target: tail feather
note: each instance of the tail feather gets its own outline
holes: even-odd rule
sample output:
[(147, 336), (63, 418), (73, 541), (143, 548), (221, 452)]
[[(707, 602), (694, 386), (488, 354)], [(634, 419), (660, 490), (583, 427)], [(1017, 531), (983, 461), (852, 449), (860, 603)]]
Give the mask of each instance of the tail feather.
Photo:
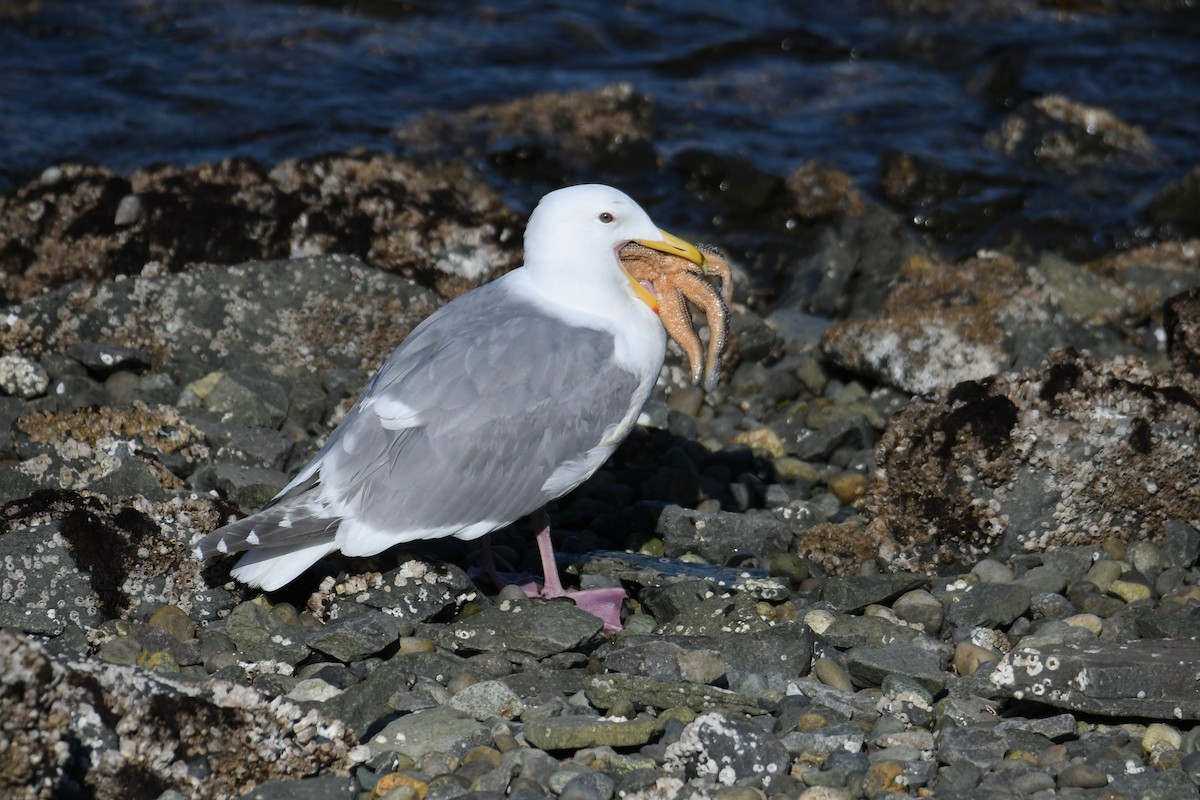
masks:
[(248, 585), (261, 587), (264, 591), (273, 591), (291, 582), (321, 558), (337, 549), (333, 533), (321, 540), (285, 547), (260, 547), (245, 552), (230, 573), (234, 578)]
[(244, 553), (231, 573), (239, 581), (271, 591), (279, 588), (297, 577), (320, 558), (337, 549), (335, 539), (340, 519), (306, 515), (303, 510), (292, 504), (272, 505), (255, 514), (229, 524), (203, 537), (192, 549), (196, 557), (203, 560), (231, 554)]

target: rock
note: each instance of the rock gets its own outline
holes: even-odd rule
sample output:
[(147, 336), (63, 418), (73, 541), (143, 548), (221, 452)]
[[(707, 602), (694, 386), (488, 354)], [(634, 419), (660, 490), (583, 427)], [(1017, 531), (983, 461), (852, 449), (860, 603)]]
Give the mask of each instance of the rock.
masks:
[(879, 686), (887, 675), (903, 676), (936, 693), (945, 686), (946, 676), (940, 658), (934, 653), (918, 645), (910, 643), (899, 643), (886, 647), (877, 648), (861, 647), (850, 649), (846, 655), (848, 672), (858, 686)]
[(39, 397), (45, 394), (49, 385), (49, 378), (43, 368), (38, 363), (14, 354), (6, 354), (0, 357), (0, 390), (8, 395), (24, 399)]
[(497, 605), (484, 609), (481, 613), (459, 620), (450, 626), (421, 623), (417, 631), (451, 651), (483, 652), (513, 650), (541, 658), (572, 649), (586, 643), (600, 632), (602, 624), (598, 618), (577, 608), (570, 600), (547, 601), (539, 599), (503, 600)]
[(969, 587), (964, 592), (951, 595), (946, 606), (945, 625), (951, 626), (995, 628), (1007, 626), (1029, 609), (1032, 593), (1028, 587), (1021, 584), (992, 584), (984, 583)]
[(1107, 786), (1109, 781), (1105, 771), (1092, 764), (1069, 764), (1060, 771), (1057, 777), (1057, 784), (1059, 788), (1080, 788), (1087, 789)]
[(195, 491), (204, 492), (215, 491), (249, 513), (266, 505), (291, 479), (288, 474), (277, 470), (223, 463), (200, 467), (190, 478), (188, 483)]
[(916, 589), (907, 592), (895, 600), (892, 604), (892, 610), (899, 619), (912, 625), (917, 626), (928, 633), (935, 634), (940, 631), (944, 618), (944, 609), (941, 602), (926, 590)]
[[(519, 718), (523, 713), (524, 705), (520, 697), (511, 689), (500, 681), (493, 680), (476, 683), (457, 692), (451, 697), (448, 705), (481, 721), (496, 717), (507, 719)], [(525, 732), (528, 738), (528, 725)]]
[(141, 371), (149, 368), (151, 360), (149, 355), (145, 350), (98, 342), (78, 342), (66, 347), (66, 354), (80, 363), (93, 375), (102, 378), (122, 370)]
[(1032, 700), (1059, 708), (1105, 716), (1135, 716), (1154, 719), (1200, 720), (1200, 700), (1195, 693), (1191, 665), (1200, 659), (1200, 643), (1188, 640), (1147, 641), (1130, 644), (1115, 644), (1099, 641), (1082, 644), (1068, 643), (1016, 649), (1005, 655), (988, 676), (990, 683), (1006, 696)]
[(399, 639), (400, 629), (395, 619), (381, 612), (363, 608), (359, 613), (348, 618), (335, 620), (321, 628), (307, 634), (305, 642), (308, 646), (344, 663), (350, 663), (380, 652), (393, 644)]
[[(603, 551), (591, 554), (581, 568), (583, 575), (595, 574), (611, 578), (624, 584), (662, 588), (656, 595), (662, 616), (657, 617), (662, 621), (673, 619), (697, 599), (709, 592), (731, 592), (743, 593), (757, 600), (780, 602), (791, 596), (788, 581), (769, 575), (763, 569), (748, 569), (744, 567), (719, 567), (703, 563), (692, 563), (661, 557), (625, 552)], [(788, 558), (787, 554), (779, 554), (776, 558)]]
[(698, 777), (717, 785), (726, 787), (742, 780), (769, 789), (774, 779), (786, 773), (790, 760), (788, 752), (779, 741), (745, 720), (728, 718), (715, 711), (700, 716), (685, 727), (679, 739), (667, 747), (665, 768), (669, 772), (681, 773), (691, 778)]
[(662, 728), (667, 720), (643, 714), (632, 720), (617, 720), (585, 716), (566, 716), (526, 723), (524, 730), (526, 739), (534, 746), (548, 751), (577, 750), (590, 747), (635, 747), (647, 744)]
[(668, 557), (678, 557), (690, 552), (713, 564), (725, 564), (734, 554), (745, 553), (761, 557), (787, 551), (791, 542), (791, 534), (786, 525), (770, 514), (747, 515), (724, 512), (705, 513), (670, 505), (663, 508), (655, 530), (662, 539), (665, 553)]
[[(1186, 372), (1152, 373), (1133, 361), (1102, 362), (1060, 351), (1043, 367), (1020, 374), (964, 383), (914, 402), (893, 419), (878, 448), (879, 470), (864, 503), (879, 545), (898, 569), (943, 570), (952, 562), (968, 565), (984, 555), (1002, 560), (1011, 554), (1095, 543), (1112, 536), (1128, 542), (1159, 536), (1177, 508), (1200, 502), (1200, 488), (1178, 471), (1198, 442), (1190, 431), (1200, 429), (1200, 413), (1193, 397), (1194, 382)], [(1113, 425), (1087, 422), (1107, 419), (1111, 410)], [(958, 477), (969, 472), (977, 477), (967, 482)]]
[[(419, 164), (383, 154), (354, 153), (286, 160), (268, 170), (249, 159), (237, 158), (189, 167), (158, 166), (136, 171), (127, 180), (102, 168), (68, 165), (52, 193), (36, 181), (18, 190), (0, 218), (0, 228), (12, 232), (3, 256), (7, 262), (23, 254), (2, 298), (8, 301), (28, 299), (83, 277), (93, 282), (139, 272), (148, 261), (168, 273), (196, 264), (230, 265), (254, 259), (302, 258), (342, 252), (370, 260), (377, 268), (414, 276), (456, 295), (519, 264), (519, 220), (486, 185), (458, 165), (437, 166), (425, 159)], [(122, 213), (120, 227), (114, 224), (121, 203), (133, 196), (141, 207), (139, 214)], [(36, 225), (23, 216), (30, 201), (42, 212)], [(234, 313), (253, 314), (254, 305), (245, 305)], [(99, 335), (83, 334), (82, 340), (101, 341)]]
[(1128, 166), (1150, 163), (1156, 152), (1154, 142), (1140, 127), (1124, 121), (1107, 109), (1089, 105), (1060, 94), (1050, 94), (1037, 97), (1021, 105), (1004, 123), (1001, 144), (1006, 154), (1040, 162), (1048, 167), (1072, 171), (1085, 166), (1117, 161)]
[(1169, 567), (1176, 567), (1187, 569), (1194, 565), (1200, 556), (1200, 532), (1190, 525), (1174, 520), (1170, 520), (1165, 523), (1162, 549), (1164, 564)]
[(310, 650), (303, 642), (307, 637), (305, 631), (297, 625), (288, 624), (262, 606), (254, 602), (244, 602), (234, 608), (225, 622), (224, 631), (235, 644), (239, 654), (248, 662), (273, 662), (294, 665), (308, 657)]
[(937, 737), (937, 757), (940, 762), (950, 764), (960, 761), (966, 761), (981, 770), (991, 768), (1003, 759), (1008, 748), (1008, 742), (1003, 732), (996, 729), (976, 726), (961, 727), (957, 726), (947, 726), (940, 730)]
[(803, 421), (793, 418), (786, 418), (777, 424), (780, 439), (788, 454), (805, 461), (825, 461), (839, 448), (862, 449), (872, 447), (876, 439), (876, 433), (868, 418), (861, 413), (833, 418), (819, 428), (810, 428), (806, 417)]
[(499, 103), (478, 105), (457, 113), (430, 113), (414, 118), (394, 133), (402, 148), (420, 158), (487, 159), (503, 171), (519, 174), (529, 169), (528, 162), (549, 161), (560, 176), (577, 172), (580, 179), (600, 168), (615, 169), (653, 162), (652, 100), (628, 84), (618, 83), (592, 91), (546, 92)]
[(288, 410), (288, 395), (285, 387), (265, 373), (239, 370), (210, 373), (186, 387), (198, 396), (202, 403), (202, 408), (226, 422), (235, 421), (241, 425), (278, 428), (286, 417)]
[[(195, 525), (218, 515), (208, 501), (177, 500), (155, 505), (122, 505), (72, 492), (42, 490), (6, 505), (0, 544), (0, 559), (13, 565), (6, 574), (10, 581), (0, 583), (0, 615), (19, 614), (11, 624), (53, 628), (40, 631), (54, 635), (84, 626), (93, 627), (104, 619), (145, 615), (165, 603), (174, 604), (196, 619), (209, 619), (228, 604), (229, 592), (206, 585), (197, 562), (190, 556), (189, 541)], [(150, 508), (160, 522), (153, 521), (141, 508)]]
[[(251, 688), (220, 681), (189, 682), (141, 670), (86, 661), (61, 662), (51, 658), (39, 645), (0, 630), (0, 694), (6, 698), (0, 728), (7, 745), (9, 769), (0, 770), (0, 788), (6, 796), (20, 796), (33, 786), (75, 786), (100, 800), (129, 797), (129, 776), (135, 773), (162, 790), (173, 789), (189, 796), (237, 796), (250, 786), (274, 779), (349, 769), (354, 741), (341, 724), (282, 700), (269, 701)], [(73, 745), (82, 739), (104, 747), (105, 757), (97, 760)], [(185, 751), (203, 772), (169, 769)]]
[(646, 636), (626, 635), (604, 658), (605, 667), (614, 671), (668, 681), (685, 681), (693, 683), (710, 683), (724, 676), (733, 691), (744, 691), (750, 681), (764, 682), (770, 688), (783, 690), (797, 677), (807, 674), (812, 656), (811, 634), (806, 625), (794, 620), (751, 632), (720, 635), (666, 636)]
[(468, 715), (447, 706), (443, 706), (406, 715), (389, 723), (366, 742), (373, 756), (392, 750), (418, 761), (428, 753), (449, 753), (461, 758), (469, 749), (489, 743), (491, 739), (488, 728)]
[[(478, 591), (464, 570), (454, 564), (440, 563), (415, 558), (406, 560), (394, 569), (384, 572), (377, 584), (373, 582), (364, 587), (356, 587), (352, 594), (356, 602), (384, 610), (388, 615), (413, 622), (425, 621), (454, 610), (466, 603), (479, 599)], [(348, 586), (344, 591), (335, 585), (334, 592), (351, 594)]]
[(660, 709), (688, 708), (697, 713), (709, 711), (756, 713), (760, 707), (754, 698), (719, 688), (683, 682), (660, 681), (648, 678), (615, 674), (592, 677), (587, 683), (585, 690), (589, 701), (598, 708), (607, 710), (620, 700), (628, 700), (637, 705)]
[(891, 573), (880, 575), (848, 575), (832, 576), (824, 583), (822, 595), (823, 599), (840, 611), (847, 613), (853, 613), (861, 610), (870, 604), (887, 603), (905, 592), (916, 589), (925, 584), (928, 579), (922, 575), (899, 573)]
[(354, 781), (348, 777), (328, 776), (296, 780), (267, 781), (257, 786), (252, 790), (241, 795), (238, 800), (336, 800), (340, 798), (352, 800), (358, 796)]
[(916, 629), (900, 625), (882, 616), (862, 616), (838, 615), (821, 633), (823, 641), (834, 647), (845, 649), (860, 647), (885, 647), (897, 643), (911, 642), (921, 636)]

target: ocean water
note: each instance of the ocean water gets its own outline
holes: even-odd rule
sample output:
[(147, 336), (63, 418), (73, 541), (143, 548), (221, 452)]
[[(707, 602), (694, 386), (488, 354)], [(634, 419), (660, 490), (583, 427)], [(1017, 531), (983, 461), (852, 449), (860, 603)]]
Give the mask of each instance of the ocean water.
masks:
[[(997, 194), (1014, 197), (1020, 213), (1064, 221), (1106, 243), (1137, 237), (1139, 211), (1156, 191), (1200, 163), (1200, 18), (1186, 3), (1126, 13), (1090, 13), (1028, 3), (944, 3), (945, 14), (902, 12), (885, 2), (687, 1), (435, 2), (431, 0), (347, 0), (343, 2), (273, 2), (266, 0), (25, 0), (0, 9), (0, 192), (9, 191), (59, 161), (82, 161), (124, 172), (155, 163), (189, 164), (245, 155), (267, 162), (360, 146), (394, 150), (389, 132), (411, 118), (434, 110), (451, 111), (551, 90), (593, 89), (623, 80), (654, 99), (658, 153), (666, 164), (686, 149), (737, 158), (781, 178), (812, 157), (847, 171), (867, 191), (875, 191), (885, 153), (901, 151), (978, 179), (967, 201), (984, 205)], [(987, 141), (1022, 102), (1051, 92), (1106, 109), (1151, 137), (1153, 158), (1097, 164), (1069, 175), (1005, 154)]]

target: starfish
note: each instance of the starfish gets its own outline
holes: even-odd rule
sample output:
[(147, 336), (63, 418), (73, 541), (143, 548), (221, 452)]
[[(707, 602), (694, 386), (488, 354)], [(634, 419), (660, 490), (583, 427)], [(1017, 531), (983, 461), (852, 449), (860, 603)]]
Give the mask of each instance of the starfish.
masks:
[[(670, 336), (683, 350), (691, 367), (693, 384), (711, 392), (718, 383), (720, 361), (728, 341), (728, 308), (732, 298), (732, 276), (727, 260), (718, 249), (709, 245), (697, 245), (704, 257), (703, 263), (697, 264), (680, 257), (647, 247), (631, 241), (619, 250), (620, 262), (628, 274), (654, 295), (658, 302), (658, 311), (664, 327)], [(706, 356), (687, 306), (688, 299), (705, 312), (710, 332), (709, 348)], [(716, 277), (720, 283), (715, 287), (708, 279)]]

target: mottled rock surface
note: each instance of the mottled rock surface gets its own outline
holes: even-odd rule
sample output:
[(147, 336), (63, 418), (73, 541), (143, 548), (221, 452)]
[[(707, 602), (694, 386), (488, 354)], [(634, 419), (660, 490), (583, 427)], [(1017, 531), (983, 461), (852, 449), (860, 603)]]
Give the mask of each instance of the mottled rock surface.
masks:
[(184, 682), (135, 668), (104, 665), (91, 661), (59, 662), (34, 643), (0, 629), (0, 690), (4, 711), (0, 721), (6, 745), (0, 760), (0, 787), (7, 797), (24, 798), (157, 796), (170, 788), (192, 797), (231, 798), (253, 783), (349, 769), (354, 741), (342, 724), (282, 700), (268, 698), (247, 687), (220, 681)]

